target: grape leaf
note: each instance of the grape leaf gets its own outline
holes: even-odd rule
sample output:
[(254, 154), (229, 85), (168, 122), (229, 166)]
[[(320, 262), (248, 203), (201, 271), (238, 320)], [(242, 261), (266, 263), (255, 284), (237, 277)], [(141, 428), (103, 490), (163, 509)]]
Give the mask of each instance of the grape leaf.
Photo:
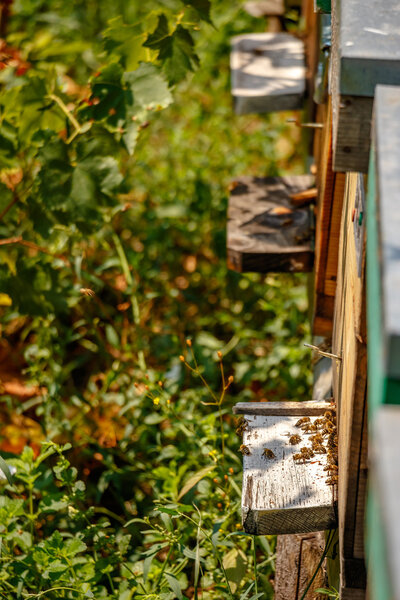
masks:
[(210, 0), (183, 0), (183, 4), (190, 6), (195, 9), (201, 18), (207, 22), (211, 23), (210, 13), (211, 5)]

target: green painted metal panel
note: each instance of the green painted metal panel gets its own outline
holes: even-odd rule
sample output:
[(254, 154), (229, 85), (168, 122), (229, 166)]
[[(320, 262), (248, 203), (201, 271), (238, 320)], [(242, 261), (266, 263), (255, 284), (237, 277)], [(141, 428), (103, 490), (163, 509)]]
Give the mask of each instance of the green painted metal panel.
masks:
[(378, 405), (384, 401), (385, 393), (385, 378), (383, 364), (382, 306), (380, 262), (378, 223), (377, 189), (375, 151), (375, 146), (371, 147), (367, 197), (367, 229), (366, 262), (367, 304), (368, 357), (368, 401), (370, 413), (374, 411)]
[(367, 510), (367, 525), (366, 529), (367, 551), (368, 584), (369, 592), (369, 597), (374, 600), (391, 600), (393, 596), (390, 584), (386, 551), (386, 542), (383, 533), (383, 529), (379, 506), (374, 492), (371, 488), (368, 495)]
[(331, 13), (331, 0), (315, 0), (315, 7), (316, 11), (324, 13)]

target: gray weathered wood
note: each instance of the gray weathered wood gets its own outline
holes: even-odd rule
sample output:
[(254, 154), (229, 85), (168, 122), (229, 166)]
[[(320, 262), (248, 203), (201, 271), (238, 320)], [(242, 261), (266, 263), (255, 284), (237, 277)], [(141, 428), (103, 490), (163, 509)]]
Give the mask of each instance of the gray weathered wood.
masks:
[(326, 401), (319, 402), (315, 401), (304, 401), (300, 402), (294, 401), (280, 401), (276, 402), (241, 402), (236, 404), (233, 408), (233, 414), (247, 414), (265, 416), (319, 416), (323, 415), (325, 411), (329, 410), (330, 402)]
[(285, 11), (284, 0), (257, 0), (253, 1), (249, 1), (244, 4), (244, 8), (251, 16), (255, 17), (278, 16), (282, 16)]
[(304, 45), (302, 41), (286, 33), (257, 33), (237, 36), (232, 39), (231, 66), (231, 84), (235, 110), (236, 114), (257, 113), (296, 109), (302, 108), (305, 91), (305, 74)]
[(383, 355), (383, 366), (385, 374), (391, 378), (400, 378), (400, 206), (399, 202), (400, 176), (400, 88), (388, 86), (377, 86), (374, 114), (375, 118), (374, 137), (375, 153), (377, 204), (379, 235), (380, 241), (382, 313)]
[(333, 141), (333, 170), (337, 172), (360, 172), (365, 173), (368, 171), (370, 142), (373, 99), (365, 97), (345, 96), (334, 93), (332, 97)]
[(341, 94), (359, 96), (373, 97), (376, 84), (400, 85), (400, 8), (398, 0), (351, 0), (338, 0), (333, 3), (334, 16), (338, 30), (337, 40), (339, 89)]
[(317, 400), (320, 401), (324, 399), (330, 399), (332, 396), (332, 379), (333, 367), (331, 358), (323, 357), (316, 363), (314, 370), (313, 401)]
[(383, 534), (386, 544), (386, 556), (388, 563), (391, 585), (393, 592), (392, 600), (400, 600), (400, 532), (399, 509), (400, 487), (400, 438), (399, 434), (400, 428), (400, 406), (382, 405), (375, 413), (371, 424), (372, 432), (372, 480), (374, 492), (379, 500), (380, 509), (380, 516), (384, 529)]
[(312, 186), (313, 178), (307, 175), (297, 176), (261, 178), (251, 177), (243, 177), (233, 183), (228, 210), (227, 237), (227, 257), (229, 267), (240, 272), (284, 272), (308, 271), (312, 270), (314, 252), (312, 246), (311, 215), (309, 207), (298, 207), (291, 201), (291, 196)]
[[(324, 532), (313, 532), (315, 533), (284, 535), (279, 535), (277, 541), (277, 552), (274, 591), (274, 600), (299, 600), (307, 587), (319, 564), (325, 545)], [(326, 595), (316, 594), (314, 590), (325, 586), (324, 567), (317, 571), (313, 584), (305, 596), (305, 600), (326, 600)]]
[(387, 0), (383, 3), (379, 0), (359, 0), (347, 1), (341, 0), (333, 3), (333, 32), (331, 80), (333, 115), (333, 171), (352, 171), (367, 172), (370, 143), (370, 128), (372, 113), (372, 101), (377, 84), (400, 84), (400, 10), (397, 0)]
[[(326, 483), (327, 473), (323, 470), (326, 465), (326, 455), (318, 455), (304, 463), (295, 461), (292, 456), (303, 446), (307, 444), (307, 439), (303, 439), (299, 444), (289, 445), (289, 435), (298, 434), (300, 430), (294, 426), (298, 417), (272, 417), (245, 415), (248, 425), (243, 434), (243, 442), (251, 454), (244, 456), (244, 464), (242, 502), (242, 515), (244, 531), (256, 535), (271, 534), (300, 533), (330, 529), (336, 526), (335, 503), (335, 486), (330, 486)], [(270, 448), (277, 458), (267, 459), (262, 456), (264, 448)], [(307, 438), (307, 434), (303, 434), (303, 438)]]

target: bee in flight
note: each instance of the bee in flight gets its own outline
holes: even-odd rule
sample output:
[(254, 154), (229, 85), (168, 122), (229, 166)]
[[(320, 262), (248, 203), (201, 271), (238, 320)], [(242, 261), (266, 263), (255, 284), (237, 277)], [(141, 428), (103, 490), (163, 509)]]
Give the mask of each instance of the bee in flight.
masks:
[(95, 296), (95, 292), (92, 289), (88, 288), (80, 288), (80, 292), (82, 295), (91, 297)]
[(251, 451), (250, 450), (246, 445), (242, 444), (239, 448), (239, 450), (242, 454), (243, 455), (251, 455)]
[(238, 419), (236, 423), (236, 434), (240, 437), (242, 436), (244, 431), (248, 429), (248, 422), (245, 418), (241, 417), (243, 418)]

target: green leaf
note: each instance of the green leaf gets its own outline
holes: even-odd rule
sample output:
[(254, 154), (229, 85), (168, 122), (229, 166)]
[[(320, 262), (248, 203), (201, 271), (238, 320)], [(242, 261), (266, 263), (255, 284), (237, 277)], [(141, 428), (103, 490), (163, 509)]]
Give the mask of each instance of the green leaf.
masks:
[(157, 26), (153, 33), (147, 39), (144, 46), (158, 50), (157, 58), (161, 63), (170, 85), (176, 84), (186, 76), (188, 70), (193, 70), (198, 64), (198, 58), (194, 51), (194, 41), (189, 31), (180, 25), (178, 25), (173, 33), (169, 35), (168, 21), (163, 13), (159, 18)]
[(210, 14), (211, 4), (210, 0), (182, 0), (185, 5), (193, 7), (197, 12), (202, 19), (210, 23), (211, 23)]
[(179, 493), (178, 498), (179, 499), (186, 495), (185, 494), (193, 488), (198, 482), (215, 469), (215, 465), (211, 465), (204, 468), (194, 474), (188, 479), (183, 487)]
[(10, 485), (14, 484), (13, 483), (13, 478), (9, 467), (4, 459), (0, 456), (0, 468), (5, 477)]
[(156, 28), (153, 33), (149, 34), (143, 46), (156, 50), (162, 50), (165, 44), (166, 40), (170, 37), (169, 34), (168, 20), (163, 12), (158, 18), (158, 22)]
[(178, 581), (176, 577), (173, 575), (166, 573), (165, 572), (164, 576), (168, 583), (171, 590), (175, 593), (176, 597), (180, 600), (183, 600), (183, 595)]
[(240, 548), (234, 548), (223, 556), (223, 564), (229, 584), (233, 593), (235, 593), (247, 571), (247, 558), (245, 554)]
[(161, 72), (155, 65), (148, 63), (141, 63), (139, 67), (134, 71), (124, 73), (122, 80), (128, 87), (132, 94), (133, 101), (128, 113), (129, 115), (137, 115), (140, 110), (144, 107), (147, 109), (155, 109), (164, 108), (171, 104), (173, 99), (166, 82)]

